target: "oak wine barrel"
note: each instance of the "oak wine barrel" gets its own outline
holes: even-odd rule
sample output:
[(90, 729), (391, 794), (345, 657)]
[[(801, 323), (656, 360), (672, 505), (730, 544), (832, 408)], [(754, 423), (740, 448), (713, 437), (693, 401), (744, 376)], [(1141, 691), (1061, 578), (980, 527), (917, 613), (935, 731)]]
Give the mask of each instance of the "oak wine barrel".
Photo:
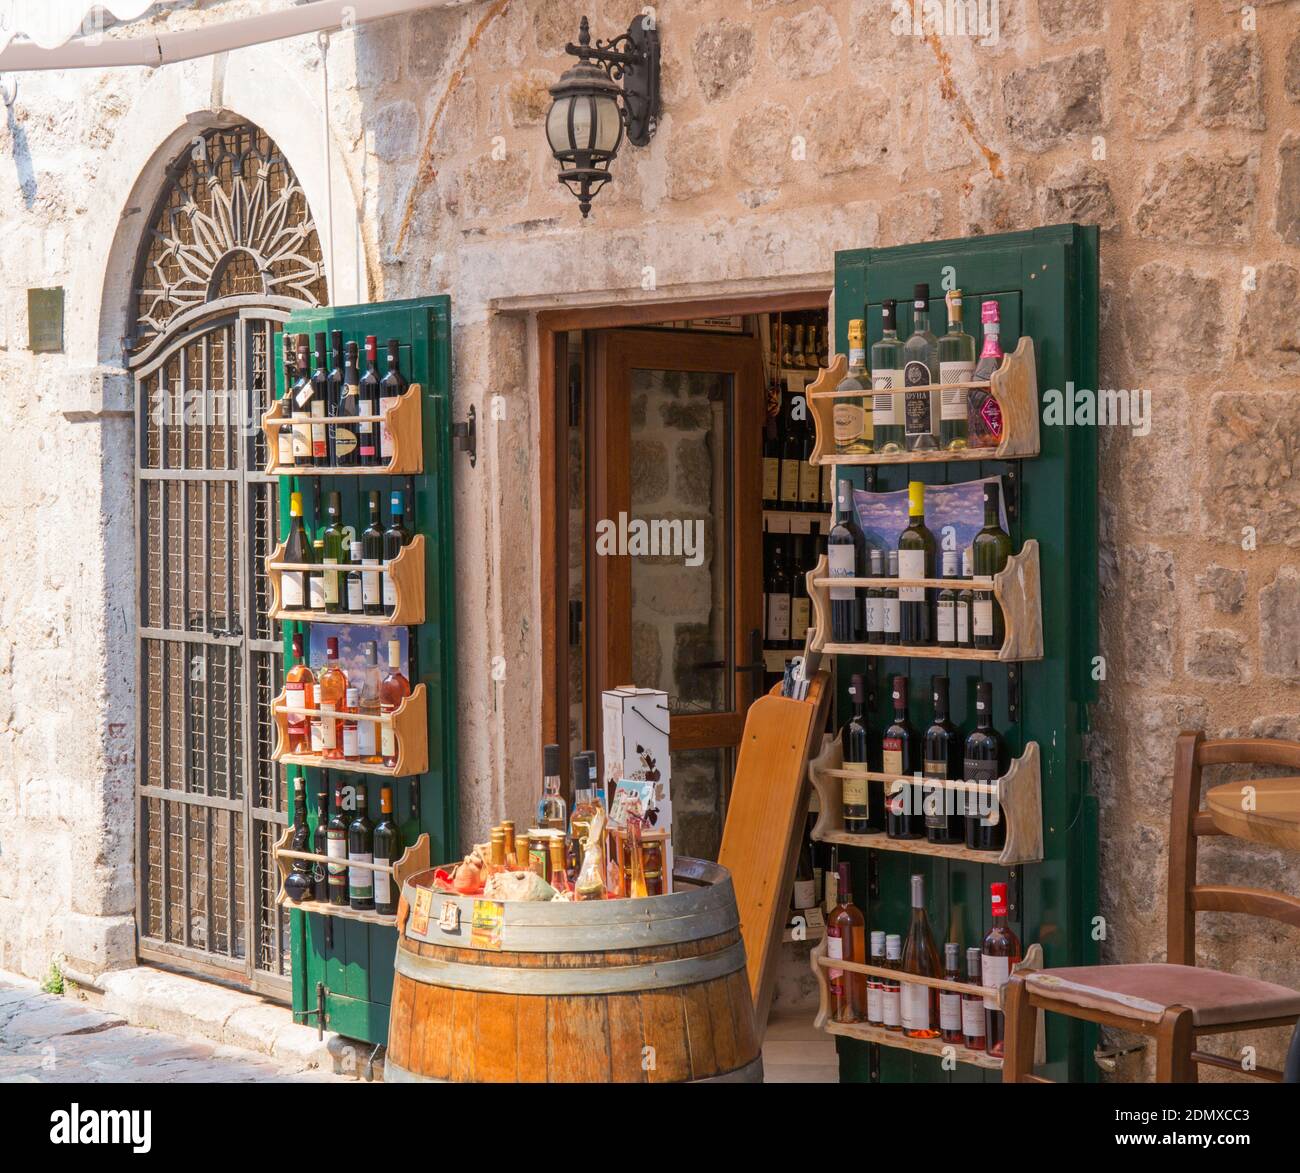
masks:
[[(678, 857), (674, 868), (675, 891), (667, 896), (587, 902), (506, 902), (498, 934), (473, 932), (474, 898), (434, 891), (427, 926), (417, 934), (414, 919), (401, 913), (384, 1079), (391, 1082), (761, 1082), (762, 1066), (732, 880), (726, 869), (706, 861)], [(409, 877), (403, 888), (404, 905), (414, 909), (417, 891), (432, 885), (432, 870)]]

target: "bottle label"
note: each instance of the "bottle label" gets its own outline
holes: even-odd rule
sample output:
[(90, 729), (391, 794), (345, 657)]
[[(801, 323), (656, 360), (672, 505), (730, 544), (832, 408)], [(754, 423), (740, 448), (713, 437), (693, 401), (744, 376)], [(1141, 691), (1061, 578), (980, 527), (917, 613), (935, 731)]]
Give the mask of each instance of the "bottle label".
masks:
[[(373, 455), (374, 451), (373, 439), (374, 431), (374, 425), (371, 421), (363, 420), (358, 423), (357, 428), (359, 437), (360, 451), (362, 455)], [(358, 415), (363, 416), (371, 416), (377, 414), (374, 400), (360, 398), (360, 390), (359, 386), (352, 390), (358, 397)]]
[(397, 603), (395, 580), (389, 573), (382, 574), (382, 592), (383, 602), (386, 607), (395, 607)]
[(982, 1000), (978, 998), (963, 998), (961, 1000), (961, 1029), (964, 1036), (973, 1039), (983, 1039), (985, 1035), (984, 1006)]
[(356, 743), (357, 757), (370, 757), (376, 754), (376, 732), (377, 723), (370, 721), (357, 722)]
[(856, 443), (862, 438), (866, 428), (866, 412), (861, 401), (836, 400), (833, 409), (833, 423), (834, 437), (837, 445), (846, 446)]
[(320, 729), (320, 746), (322, 750), (334, 750), (337, 745), (337, 722), (331, 715), (336, 711), (333, 705), (322, 702), (320, 708), (323, 717), (315, 723)]
[[(959, 601), (955, 607), (956, 623), (956, 642), (962, 646), (969, 644), (971, 638), (970, 629), (970, 604), (966, 601)], [(942, 618), (940, 618), (940, 628), (942, 632)]]
[(882, 1022), (885, 1027), (896, 1027), (901, 1026), (901, 994), (898, 985), (892, 985), (886, 987), (882, 992)]
[[(827, 549), (829, 577), (855, 577), (855, 546), (851, 543), (828, 544)], [(843, 587), (831, 586), (828, 591), (832, 601), (852, 601), (855, 597), (855, 588), (851, 586)]]
[[(947, 795), (953, 792), (944, 787), (936, 786), (923, 787), (923, 809), (925, 824), (928, 829), (942, 830), (946, 829), (947, 811)], [(947, 762), (926, 759), (923, 764), (923, 773), (926, 778), (938, 780), (947, 780)]]
[(807, 630), (811, 625), (810, 618), (810, 606), (809, 599), (805, 596), (791, 598), (791, 638), (802, 642)]
[(335, 453), (338, 460), (352, 455), (357, 450), (357, 433), (350, 427), (337, 426), (334, 433)]
[[(1004, 956), (993, 956), (982, 952), (981, 984), (987, 988), (998, 990), (1009, 980), (1012, 958)], [(999, 1010), (997, 999), (985, 998), (983, 1004), (986, 1009)]]
[(358, 574), (349, 574), (347, 584), (347, 608), (349, 612), (358, 613), (363, 611), (364, 604), (363, 600), (362, 577)]
[(799, 477), (801, 460), (783, 458), (781, 462), (781, 501), (786, 504), (797, 504), (799, 500)]
[(942, 644), (956, 643), (956, 624), (955, 605), (953, 599), (941, 599), (937, 601), (936, 611), (937, 633), (938, 642)]
[[(326, 572), (323, 576), (324, 603), (337, 605), (339, 601), (339, 595), (338, 582), (339, 576), (338, 572)], [(326, 566), (337, 565), (337, 559), (327, 558), (323, 561)]]
[(287, 683), (285, 687), (287, 709), (297, 711), (306, 711), (308, 707), (305, 683), (300, 682)]
[(793, 896), (793, 908), (798, 909), (805, 909), (813, 907), (816, 903), (815, 886), (815, 881), (811, 879), (805, 880), (796, 879), (794, 883)]
[[(882, 1020), (883, 989), (878, 978), (872, 977), (868, 979), (867, 998), (867, 1021), (871, 1024), (880, 1024)], [(879, 958), (873, 958), (873, 964), (879, 964)]]
[[(313, 423), (311, 427), (312, 447), (313, 458), (323, 463), (328, 457), (327, 429), (323, 423)], [(323, 420), (325, 416), (325, 404), (319, 400), (314, 400), (311, 406), (311, 415), (313, 420)]]
[[(386, 906), (390, 905), (394, 902), (392, 898), (392, 877), (390, 873), (385, 871), (375, 871), (373, 875), (374, 899), (377, 905)], [(385, 866), (391, 866), (391, 860), (385, 857), (375, 856), (374, 864)]]
[(821, 475), (819, 468), (807, 462), (799, 462), (799, 496), (802, 503), (815, 505), (819, 502)]
[[(386, 759), (396, 757), (395, 731), (391, 722), (381, 724), (381, 753)], [(396, 706), (384, 706), (382, 711), (386, 714), (391, 714)]]
[(843, 806), (866, 806), (868, 802), (868, 781), (865, 777), (859, 778), (843, 778)]
[(293, 430), (293, 449), (294, 463), (304, 463), (310, 460), (312, 453), (311, 428), (307, 425), (294, 425)]
[(358, 726), (349, 724), (345, 724), (342, 738), (344, 759), (355, 760), (359, 755)]
[(281, 465), (292, 465), (294, 461), (294, 434), (291, 428), (280, 427), (277, 437), (277, 462)]
[(787, 642), (790, 637), (791, 600), (789, 594), (783, 593), (768, 594), (767, 636), (768, 642)]
[(930, 988), (916, 983), (904, 983), (902, 989), (902, 1025), (905, 1030), (924, 1031), (931, 1029), (930, 1018)]
[(981, 598), (977, 596), (973, 601), (974, 634), (978, 637), (990, 637), (994, 636), (993, 599), (987, 596)]
[[(925, 550), (900, 550), (898, 552), (898, 571), (900, 579), (920, 579), (926, 577)], [(898, 591), (899, 602), (925, 602), (926, 587), (907, 587), (899, 586)]]
[[(827, 957), (833, 960), (843, 960), (843, 942), (837, 929), (828, 927), (826, 936), (827, 944)], [(839, 969), (832, 968), (827, 971), (833, 990), (839, 993), (839, 980), (845, 971)]]
[(327, 855), (330, 860), (337, 860), (342, 862), (336, 863), (332, 862), (327, 865), (327, 872), (330, 877), (341, 877), (345, 875), (347, 870), (345, 864), (347, 854), (346, 831), (337, 832), (330, 829), (327, 833)]
[(286, 608), (299, 608), (303, 607), (304, 591), (303, 581), (305, 576), (303, 572), (284, 572), (281, 576), (281, 587), (282, 605)]
[(906, 391), (905, 396), (905, 433), (910, 436), (934, 433), (934, 424), (937, 414), (937, 406), (938, 393), (927, 391)]
[[(393, 453), (392, 436), (386, 423), (380, 423), (380, 450), (381, 458), (386, 462), (391, 459)], [(379, 401), (379, 414), (383, 415), (398, 401), (396, 397), (381, 397)]]
[(325, 603), (325, 575), (314, 573), (309, 576), (308, 586), (309, 590), (309, 608), (313, 610), (323, 610)]
[(990, 393), (979, 406), (979, 417), (985, 433), (996, 443), (1000, 442), (1002, 435), (1002, 415), (1001, 408), (997, 400)]
[[(350, 896), (362, 900), (370, 900), (374, 894), (372, 879), (373, 873), (367, 868), (348, 866), (348, 884)], [(349, 864), (358, 863), (371, 863), (373, 859), (371, 853), (358, 853), (348, 854)]]
[(872, 397), (873, 426), (885, 428), (903, 424), (903, 410), (902, 393), (886, 393), (900, 390), (903, 385), (903, 372), (896, 370), (882, 370), (872, 375), (872, 388), (876, 393)]
[(313, 753), (319, 753), (323, 751), (324, 747), (324, 734), (322, 721), (318, 718), (312, 720), (310, 729), (311, 749)]
[(901, 740), (897, 738), (884, 738), (882, 744), (882, 772), (898, 777), (903, 775), (903, 748)]
[[(379, 572), (365, 571), (362, 576), (363, 582), (363, 605), (378, 605), (382, 603), (381, 576)], [(375, 559), (365, 559), (363, 564), (372, 566), (377, 564)]]
[(881, 633), (884, 629), (883, 599), (878, 595), (867, 595), (865, 605), (866, 626), (869, 633)]
[[(967, 388), (958, 387), (941, 391), (941, 418), (946, 421), (959, 421), (964, 423), (967, 419)], [(975, 363), (971, 362), (945, 362), (940, 364), (940, 383), (945, 384), (971, 382)]]
[(901, 615), (899, 599), (893, 596), (888, 596), (883, 599), (884, 631), (888, 634), (898, 634), (901, 630)]
[(939, 1014), (941, 1030), (951, 1032), (962, 1030), (962, 1010), (960, 994), (945, 992), (941, 991), (939, 995)]
[(763, 457), (763, 498), (767, 501), (779, 501), (780, 474), (781, 460), (777, 457)]

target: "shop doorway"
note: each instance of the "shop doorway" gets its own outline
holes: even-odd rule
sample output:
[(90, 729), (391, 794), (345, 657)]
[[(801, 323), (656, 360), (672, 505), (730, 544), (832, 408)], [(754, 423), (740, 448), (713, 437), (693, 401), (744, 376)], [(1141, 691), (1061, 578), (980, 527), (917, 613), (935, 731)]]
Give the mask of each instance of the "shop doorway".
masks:
[(768, 632), (765, 580), (771, 576), (769, 526), (783, 521), (764, 508), (764, 440), (785, 406), (780, 348), (791, 314), (826, 327), (826, 292), (768, 300), (662, 308), (575, 314), (543, 317), (542, 353), (553, 359), (543, 379), (543, 483), (554, 503), (543, 507), (544, 648), (548, 661), (544, 702), (546, 734), (572, 754), (601, 744), (601, 692), (625, 684), (661, 689), (669, 695), (675, 845), (680, 854), (716, 858), (747, 708), (778, 678), (795, 641), (789, 636), (774, 647)]

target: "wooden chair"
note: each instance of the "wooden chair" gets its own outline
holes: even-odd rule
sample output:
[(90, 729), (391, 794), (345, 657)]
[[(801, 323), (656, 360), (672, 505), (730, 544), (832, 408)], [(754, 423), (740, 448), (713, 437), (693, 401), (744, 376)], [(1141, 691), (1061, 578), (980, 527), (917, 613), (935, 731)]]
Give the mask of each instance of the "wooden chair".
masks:
[[(1202, 768), (1236, 763), (1300, 768), (1300, 743), (1267, 739), (1205, 740), (1202, 732), (1183, 732), (1176, 741), (1169, 852), (1167, 963), (1059, 968), (1012, 976), (1005, 988), (1006, 1033), (1003, 1082), (1052, 1082), (1032, 1074), (1038, 1009), (1139, 1033), (1155, 1039), (1158, 1082), (1197, 1082), (1197, 1063), (1244, 1071), (1237, 1061), (1197, 1049), (1199, 1038), (1228, 1032), (1293, 1025), (1300, 1016), (1300, 993), (1278, 985), (1230, 973), (1196, 967), (1195, 916), (1197, 912), (1248, 913), (1300, 927), (1300, 899), (1273, 890), (1196, 882), (1197, 838), (1223, 834), (1201, 805)], [(1245, 1073), (1271, 1081), (1281, 1081), (1282, 1072), (1259, 1067)]]

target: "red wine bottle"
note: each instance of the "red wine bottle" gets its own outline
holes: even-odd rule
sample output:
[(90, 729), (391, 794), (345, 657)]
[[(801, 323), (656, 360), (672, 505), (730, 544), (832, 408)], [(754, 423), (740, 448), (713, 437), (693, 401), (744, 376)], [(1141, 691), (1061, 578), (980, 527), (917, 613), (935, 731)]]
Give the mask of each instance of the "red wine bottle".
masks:
[[(1005, 742), (992, 726), (992, 683), (982, 680), (977, 686), (976, 713), (976, 729), (966, 738), (962, 774), (965, 781), (992, 784), (1006, 772), (1008, 759)], [(1001, 851), (1006, 839), (1005, 820), (996, 794), (965, 791), (964, 798), (965, 843), (970, 850)]]

